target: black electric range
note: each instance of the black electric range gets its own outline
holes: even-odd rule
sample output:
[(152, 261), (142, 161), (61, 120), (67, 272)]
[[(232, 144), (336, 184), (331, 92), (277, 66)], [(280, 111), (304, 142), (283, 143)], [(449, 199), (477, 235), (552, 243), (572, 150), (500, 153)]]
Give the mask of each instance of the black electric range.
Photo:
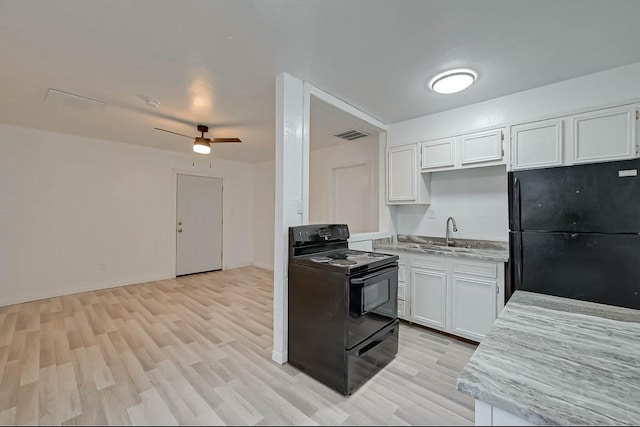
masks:
[(398, 343), (397, 295), (398, 277), (398, 256), (348, 249), (349, 232), (347, 225), (310, 225), (289, 228), (288, 294), (289, 310), (288, 360), (292, 365), (343, 394), (350, 394), (391, 361), (397, 353)]

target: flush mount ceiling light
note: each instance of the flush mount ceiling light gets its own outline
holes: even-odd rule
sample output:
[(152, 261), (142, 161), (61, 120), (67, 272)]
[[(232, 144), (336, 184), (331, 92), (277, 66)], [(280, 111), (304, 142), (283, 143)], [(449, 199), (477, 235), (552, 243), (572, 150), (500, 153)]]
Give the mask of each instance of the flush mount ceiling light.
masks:
[(477, 77), (477, 73), (468, 69), (456, 69), (454, 70), (450, 70), (439, 74), (432, 79), (429, 85), (432, 90), (438, 93), (445, 94), (451, 94), (459, 92), (467, 88), (474, 83)]

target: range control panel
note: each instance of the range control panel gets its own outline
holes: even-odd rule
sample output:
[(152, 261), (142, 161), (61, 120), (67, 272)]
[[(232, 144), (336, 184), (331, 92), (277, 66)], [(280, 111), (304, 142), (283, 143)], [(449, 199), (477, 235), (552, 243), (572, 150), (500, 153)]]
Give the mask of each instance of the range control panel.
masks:
[(350, 236), (347, 224), (313, 224), (311, 225), (290, 227), (289, 230), (290, 235), (296, 245), (302, 245), (308, 243), (328, 242), (337, 241), (346, 241)]

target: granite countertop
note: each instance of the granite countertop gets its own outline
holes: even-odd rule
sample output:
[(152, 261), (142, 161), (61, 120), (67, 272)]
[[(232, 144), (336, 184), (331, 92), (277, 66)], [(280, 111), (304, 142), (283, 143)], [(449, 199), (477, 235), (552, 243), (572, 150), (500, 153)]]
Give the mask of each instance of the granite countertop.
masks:
[(517, 291), (511, 298), (471, 358), (458, 379), (458, 390), (475, 398), (533, 423), (543, 425), (640, 425), (640, 311), (521, 291)]
[(475, 240), (461, 239), (454, 239), (455, 246), (444, 247), (444, 238), (402, 235), (399, 235), (395, 238), (378, 239), (373, 241), (373, 249), (381, 251), (385, 250), (436, 255), (463, 257), (484, 260), (488, 260), (502, 262), (507, 262), (509, 258), (508, 242)]

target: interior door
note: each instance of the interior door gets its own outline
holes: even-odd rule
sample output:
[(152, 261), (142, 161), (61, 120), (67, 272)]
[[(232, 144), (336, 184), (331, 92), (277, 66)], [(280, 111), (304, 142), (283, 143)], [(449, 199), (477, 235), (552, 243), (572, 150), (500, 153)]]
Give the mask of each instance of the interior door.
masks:
[(222, 179), (187, 175), (178, 175), (177, 186), (176, 263), (176, 276), (215, 270), (220, 270), (222, 266)]

